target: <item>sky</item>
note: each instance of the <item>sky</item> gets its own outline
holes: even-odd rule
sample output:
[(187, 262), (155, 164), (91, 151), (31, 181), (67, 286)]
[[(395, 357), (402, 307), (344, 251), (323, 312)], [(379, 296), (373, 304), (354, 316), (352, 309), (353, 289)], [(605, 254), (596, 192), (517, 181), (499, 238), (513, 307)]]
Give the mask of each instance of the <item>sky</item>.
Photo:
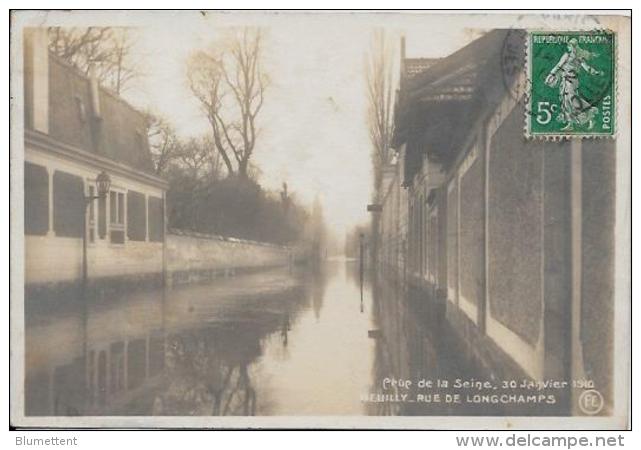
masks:
[[(268, 189), (279, 189), (284, 181), (302, 203), (310, 206), (317, 194), (321, 200), (328, 224), (339, 236), (355, 225), (369, 220), (366, 205), (370, 202), (372, 179), (370, 155), (372, 150), (366, 123), (367, 102), (364, 70), (366, 53), (370, 46), (373, 30), (390, 22), (380, 15), (330, 14), (218, 14), (177, 13), (156, 21), (147, 20), (135, 31), (136, 43), (135, 51), (144, 75), (125, 94), (134, 104), (154, 110), (166, 117), (182, 137), (198, 136), (210, 132), (208, 122), (188, 87), (186, 75), (186, 60), (194, 51), (209, 47), (225, 27), (244, 25), (265, 27), (266, 34), (263, 64), (271, 81), (258, 120), (260, 131), (252, 162), (260, 169), (260, 183)], [(430, 43), (423, 42), (425, 24), (410, 20), (385, 29), (387, 37), (396, 48), (395, 63), (400, 59), (398, 48), (401, 34), (406, 36), (408, 57), (426, 57), (445, 56), (469, 42), (470, 33), (464, 29), (433, 31)]]
[(273, 12), (125, 11), (31, 11), (26, 23), (36, 26), (120, 26), (132, 28), (136, 43), (133, 55), (143, 75), (122, 95), (136, 107), (153, 110), (168, 119), (181, 137), (197, 137), (210, 131), (207, 120), (188, 87), (185, 62), (193, 52), (211, 45), (227, 26), (260, 26), (266, 31), (264, 66), (271, 80), (258, 121), (260, 131), (252, 163), (260, 168), (259, 182), (267, 189), (278, 190), (284, 181), (303, 205), (311, 206), (317, 194), (322, 202), (328, 225), (339, 235), (368, 220), (366, 206), (371, 197), (372, 178), (370, 157), (372, 149), (367, 130), (366, 117), (365, 57), (375, 29), (382, 28), (395, 49), (395, 72), (398, 76), (400, 36), (406, 36), (406, 57), (443, 57), (451, 54), (492, 28), (524, 27), (535, 28), (563, 19), (555, 16), (514, 16), (492, 13), (469, 15), (426, 12)]
[(260, 170), (259, 182), (267, 189), (280, 189), (283, 181), (303, 204), (310, 206), (317, 194), (321, 200), (328, 225), (339, 235), (368, 220), (366, 206), (371, 197), (372, 178), (370, 157), (372, 150), (366, 123), (367, 100), (364, 69), (366, 56), (375, 28), (383, 26), (387, 37), (395, 48), (395, 76), (398, 72), (400, 35), (406, 36), (407, 57), (440, 57), (449, 55), (480, 35), (478, 19), (469, 17), (456, 26), (449, 26), (442, 16), (407, 13), (276, 13), (242, 12), (202, 13), (195, 11), (116, 12), (47, 16), (48, 21), (71, 25), (88, 24), (132, 27), (135, 40), (134, 57), (143, 75), (122, 95), (138, 108), (149, 108), (167, 118), (181, 137), (199, 136), (210, 131), (206, 118), (188, 87), (186, 72), (186, 59), (196, 50), (207, 48), (228, 26), (261, 26), (266, 32), (263, 65), (271, 81), (258, 121), (260, 132), (252, 161)]

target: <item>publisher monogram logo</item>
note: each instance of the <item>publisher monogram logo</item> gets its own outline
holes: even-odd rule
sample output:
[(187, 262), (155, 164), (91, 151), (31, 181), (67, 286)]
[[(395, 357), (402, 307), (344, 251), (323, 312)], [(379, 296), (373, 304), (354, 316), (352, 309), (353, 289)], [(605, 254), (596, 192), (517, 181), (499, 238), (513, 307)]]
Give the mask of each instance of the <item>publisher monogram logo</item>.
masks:
[(584, 414), (589, 415), (595, 415), (599, 413), (602, 409), (604, 405), (604, 400), (602, 395), (596, 390), (593, 389), (582, 392), (579, 398), (578, 403), (579, 407)]

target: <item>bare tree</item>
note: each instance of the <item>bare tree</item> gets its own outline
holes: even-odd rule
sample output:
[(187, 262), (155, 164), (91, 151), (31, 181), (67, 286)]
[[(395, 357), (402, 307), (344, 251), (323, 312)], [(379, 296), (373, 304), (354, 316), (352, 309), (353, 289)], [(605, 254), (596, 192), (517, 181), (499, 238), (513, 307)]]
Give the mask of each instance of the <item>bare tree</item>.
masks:
[(255, 147), (258, 130), (256, 121), (263, 104), (268, 79), (261, 65), (263, 46), (263, 35), (261, 30), (256, 28), (243, 28), (239, 30), (234, 30), (224, 42), (218, 42), (210, 51), (199, 51), (193, 55), (188, 66), (188, 76), (191, 90), (201, 104), (211, 126), (214, 145), (223, 160), (229, 175), (237, 175), (242, 178), (247, 178), (250, 161)]
[(147, 127), (147, 132), (150, 150), (154, 167), (155, 174), (161, 175), (165, 173), (172, 161), (176, 160), (180, 151), (180, 145), (174, 129), (166, 119), (149, 111), (145, 111), (145, 115)]
[(190, 178), (196, 181), (202, 180), (208, 168), (207, 167), (209, 160), (209, 153), (207, 148), (202, 144), (202, 140), (191, 138), (185, 142), (180, 143), (178, 152), (177, 153), (177, 159), (181, 166), (185, 169)]
[(372, 161), (374, 168), (374, 187), (376, 199), (379, 197), (382, 180), (382, 168), (389, 161), (391, 141), (394, 129), (393, 116), (393, 84), (392, 69), (393, 51), (386, 41), (384, 30), (375, 30), (366, 62), (366, 76), (368, 100), (368, 113), (367, 117), (370, 137), (373, 147)]
[(140, 73), (135, 62), (131, 56), (134, 42), (131, 34), (128, 28), (96, 27), (79, 28), (75, 27), (50, 27), (49, 32), (49, 46), (51, 51), (74, 66), (87, 75), (93, 70), (99, 81), (119, 94), (127, 88), (130, 84)]
[[(374, 175), (374, 203), (380, 202), (384, 166), (389, 162), (391, 142), (394, 130), (393, 113), (393, 90), (392, 63), (393, 53), (391, 47), (387, 44), (384, 31), (378, 28), (374, 33), (366, 61), (366, 73), (368, 108), (367, 118), (370, 137), (373, 147), (372, 160)], [(370, 254), (373, 263), (375, 263), (378, 257), (380, 218), (378, 214), (373, 214), (371, 225), (372, 236)]]
[(200, 138), (199, 142), (206, 157), (208, 168), (208, 174), (212, 180), (221, 179), (226, 169), (223, 166), (220, 153), (217, 151), (211, 135), (205, 135)]
[(131, 33), (127, 29), (121, 28), (112, 35), (112, 46), (111, 67), (107, 72), (106, 76), (115, 92), (119, 94), (129, 86), (131, 81), (138, 77), (140, 73), (135, 63), (131, 57), (134, 43)]

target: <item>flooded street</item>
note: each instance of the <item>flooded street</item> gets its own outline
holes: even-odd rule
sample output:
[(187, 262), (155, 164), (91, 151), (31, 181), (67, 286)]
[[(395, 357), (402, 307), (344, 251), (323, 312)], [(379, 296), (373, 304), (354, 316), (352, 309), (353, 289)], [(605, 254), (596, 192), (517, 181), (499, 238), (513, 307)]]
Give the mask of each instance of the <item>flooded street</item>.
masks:
[(318, 268), (284, 268), (220, 278), (209, 283), (93, 299), (84, 308), (80, 302), (52, 312), (38, 306), (26, 309), (26, 415), (380, 415), (431, 415), (480, 413), (468, 405), (460, 412), (443, 403), (432, 403), (426, 395), (416, 402), (400, 402), (391, 396), (381, 400), (380, 394), (394, 396), (409, 391), (415, 399), (416, 389), (383, 388), (384, 379), (405, 379), (470, 377), (475, 371), (449, 341), (437, 308), (423, 297), (389, 281), (365, 277), (362, 293), (357, 262), (335, 259)]

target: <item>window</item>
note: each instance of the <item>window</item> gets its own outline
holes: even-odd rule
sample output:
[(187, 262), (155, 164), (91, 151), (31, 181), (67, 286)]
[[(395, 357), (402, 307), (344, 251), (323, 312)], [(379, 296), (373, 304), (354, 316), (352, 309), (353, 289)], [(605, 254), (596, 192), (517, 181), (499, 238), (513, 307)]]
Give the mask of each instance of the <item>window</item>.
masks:
[(98, 404), (102, 406), (106, 405), (107, 383), (107, 355), (105, 350), (101, 350), (98, 356), (97, 369), (97, 380)]
[(124, 193), (118, 193), (118, 212), (119, 222), (117, 223), (125, 225), (124, 224), (124, 212), (125, 208), (124, 203)]
[(124, 225), (124, 194), (119, 192), (111, 191), (110, 194), (110, 223), (113, 227), (113, 225)]
[(162, 242), (164, 237), (164, 223), (163, 198), (148, 196), (148, 209), (149, 231), (149, 241)]
[(24, 231), (26, 235), (44, 235), (48, 232), (49, 224), (49, 176), (45, 167), (26, 162), (25, 164), (24, 179), (25, 184), (24, 197), (25, 204)]
[(140, 130), (136, 130), (135, 135), (135, 139), (136, 147), (140, 150), (144, 150), (145, 147), (144, 143), (143, 132)]
[(95, 197), (95, 186), (89, 186), (88, 191), (88, 196), (93, 199), (89, 203), (88, 210), (89, 208), (89, 221), (88, 226), (89, 228), (88, 232), (89, 242), (95, 242), (95, 199), (92, 198)]
[(127, 192), (127, 235), (130, 240), (135, 241), (145, 241), (146, 239), (147, 226), (146, 217), (147, 216), (145, 195), (131, 190)]
[(56, 171), (53, 176), (53, 209), (54, 229), (57, 236), (68, 237), (82, 237), (84, 214), (84, 184), (81, 177), (60, 171)]
[(86, 122), (86, 116), (87, 118), (86, 110), (85, 106), (81, 97), (77, 95), (75, 97), (74, 96), (76, 104), (78, 113), (78, 117), (81, 122)]
[(124, 244), (125, 242), (124, 229), (119, 230), (115, 230), (114, 229), (110, 230), (110, 239), (112, 243), (117, 244)]
[(105, 196), (100, 196), (98, 199), (98, 235), (100, 239), (106, 239), (107, 226), (106, 219), (107, 213), (106, 209), (107, 205), (107, 201)]
[(95, 399), (94, 394), (95, 396), (95, 350), (90, 350), (88, 356), (88, 369), (87, 380), (88, 382), (87, 391), (89, 398), (89, 403), (94, 404)]
[(433, 282), (438, 283), (439, 279), (439, 232), (438, 228), (439, 224), (439, 215), (438, 207), (434, 206), (430, 211), (429, 215), (428, 230), (428, 256), (429, 272)]
[(126, 389), (125, 382), (125, 347), (124, 342), (121, 341), (110, 344), (110, 384), (109, 389), (112, 394), (120, 392)]
[(110, 191), (109, 199), (110, 205), (110, 242), (118, 244), (124, 244), (124, 193), (114, 191)]
[(146, 344), (145, 340), (141, 339), (137, 339), (129, 342), (126, 353), (127, 363), (127, 389), (132, 389), (138, 387), (143, 384), (146, 376), (146, 369), (145, 365), (147, 353)]
[(447, 194), (447, 208), (446, 212), (447, 230), (446, 240), (447, 246), (447, 274), (448, 298), (452, 301), (458, 303), (458, 219), (458, 180), (455, 175), (448, 185)]
[(148, 354), (149, 364), (149, 375), (153, 376), (161, 372), (164, 367), (165, 362), (164, 353), (164, 342), (165, 340), (162, 334), (155, 334), (150, 337), (148, 349), (149, 355)]
[(111, 190), (110, 195), (110, 223), (112, 224), (117, 223), (117, 193)]

